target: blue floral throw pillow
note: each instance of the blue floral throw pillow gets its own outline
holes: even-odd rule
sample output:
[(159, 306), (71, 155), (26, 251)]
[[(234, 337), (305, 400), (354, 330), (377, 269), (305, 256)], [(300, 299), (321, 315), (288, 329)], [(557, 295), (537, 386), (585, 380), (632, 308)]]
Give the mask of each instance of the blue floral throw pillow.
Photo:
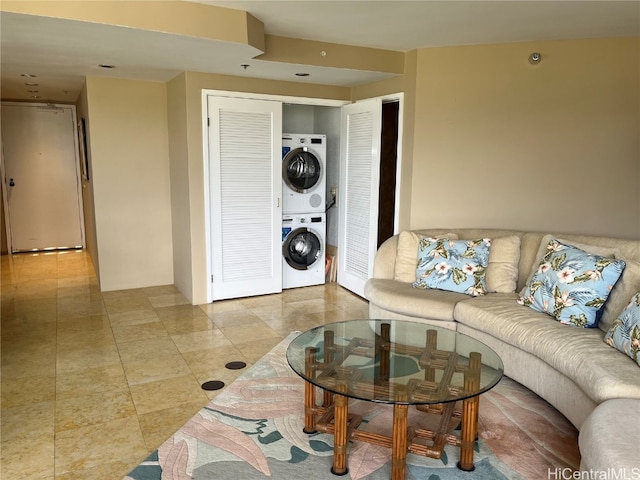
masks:
[(420, 240), (418, 251), (418, 263), (416, 271), (416, 281), (412, 284), (414, 288), (431, 289), (437, 289), (463, 293), (473, 296), (480, 296), (486, 293), (485, 273), (488, 262), (490, 247), (490, 239), (466, 240), (451, 240), (426, 237)]
[(627, 306), (613, 323), (607, 333), (604, 337), (604, 341), (610, 345), (633, 358), (638, 365), (640, 365), (640, 292), (637, 292), (633, 297)]
[(588, 253), (570, 245), (566, 245), (552, 238), (547, 246), (546, 254), (517, 302), (538, 311), (548, 313), (564, 324), (582, 327), (596, 327), (598, 312), (603, 306), (611, 290), (623, 271), (625, 264), (624, 260), (608, 258)]
[(626, 354), (634, 360), (640, 366), (640, 292), (635, 294), (631, 301), (614, 322), (605, 336), (604, 341), (611, 346)]

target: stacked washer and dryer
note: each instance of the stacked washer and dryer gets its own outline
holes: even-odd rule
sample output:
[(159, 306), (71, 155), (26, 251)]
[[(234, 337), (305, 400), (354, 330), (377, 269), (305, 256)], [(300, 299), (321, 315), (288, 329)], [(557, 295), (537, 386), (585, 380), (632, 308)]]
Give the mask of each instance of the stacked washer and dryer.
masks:
[(283, 212), (282, 230), (283, 274), (283, 289), (323, 284), (325, 279), (326, 215), (325, 211), (326, 169), (326, 135), (318, 134), (283, 134), (282, 144)]

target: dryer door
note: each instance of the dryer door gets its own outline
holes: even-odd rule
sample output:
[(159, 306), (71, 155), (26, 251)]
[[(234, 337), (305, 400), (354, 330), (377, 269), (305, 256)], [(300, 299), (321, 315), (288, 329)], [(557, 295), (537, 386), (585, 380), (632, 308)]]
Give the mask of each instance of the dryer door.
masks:
[(321, 170), (321, 164), (317, 157), (305, 147), (290, 150), (284, 157), (282, 167), (282, 176), (285, 183), (288, 187), (298, 193), (304, 193), (311, 189), (320, 181), (322, 173)]
[(297, 270), (306, 270), (316, 263), (320, 258), (322, 251), (321, 241), (315, 233), (307, 228), (302, 227), (294, 230), (288, 235), (283, 243), (283, 256), (288, 265)]

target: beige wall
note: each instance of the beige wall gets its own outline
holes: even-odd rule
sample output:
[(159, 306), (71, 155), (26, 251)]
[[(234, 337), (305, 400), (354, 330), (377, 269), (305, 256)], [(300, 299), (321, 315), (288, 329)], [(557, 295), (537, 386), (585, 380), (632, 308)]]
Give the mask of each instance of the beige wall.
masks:
[(91, 152), (91, 122), (89, 116), (87, 93), (87, 87), (85, 82), (76, 105), (77, 118), (79, 122), (84, 117), (86, 131), (87, 149), (86, 153), (89, 167), (89, 180), (82, 178), (83, 211), (86, 248), (90, 255), (98, 279), (100, 279), (99, 260), (99, 252), (96, 233), (95, 208), (93, 188), (92, 160), (93, 156)]
[[(640, 175), (639, 38), (546, 42), (422, 49), (418, 51), (411, 212), (410, 227), (481, 226), (597, 234), (640, 239), (640, 198), (638, 185)], [(535, 66), (528, 63), (528, 55), (535, 50), (542, 54), (542, 62)]]
[(168, 82), (167, 89), (168, 130), (170, 165), (172, 224), (173, 255), (174, 285), (191, 300), (193, 295), (191, 249), (192, 240), (190, 222), (190, 209), (189, 160), (186, 95), (186, 74), (184, 73)]
[(404, 64), (406, 73), (401, 77), (396, 77), (386, 80), (353, 88), (352, 97), (353, 101), (384, 96), (402, 92), (404, 96), (403, 103), (403, 115), (401, 147), (400, 180), (398, 185), (399, 191), (399, 215), (397, 229), (401, 231), (410, 228), (411, 216), (412, 184), (414, 153), (414, 139), (416, 106), (416, 72), (417, 50), (407, 52)]
[(97, 242), (100, 253), (100, 284), (103, 291), (141, 287), (173, 283), (173, 251), (171, 231), (171, 212), (166, 85), (161, 83), (93, 77), (88, 77), (86, 82), (88, 113), (90, 119), (91, 153)]

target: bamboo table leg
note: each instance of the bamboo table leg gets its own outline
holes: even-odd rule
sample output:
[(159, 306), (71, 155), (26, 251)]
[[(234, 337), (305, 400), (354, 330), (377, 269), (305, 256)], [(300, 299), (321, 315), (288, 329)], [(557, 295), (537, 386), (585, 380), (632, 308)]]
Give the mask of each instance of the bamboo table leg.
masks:
[[(404, 480), (406, 476), (407, 440), (407, 428), (408, 404), (394, 404), (393, 415), (392, 448), (392, 467), (391, 480)], [(407, 401), (407, 392), (405, 387), (396, 392), (396, 401)]]
[[(305, 381), (304, 390), (304, 425), (303, 432), (309, 434), (316, 433), (315, 418), (315, 386), (309, 381)], [(307, 347), (305, 351), (305, 375), (309, 378), (313, 378), (316, 359), (316, 355), (317, 349), (313, 347)]]
[[(345, 395), (334, 394), (334, 446), (333, 465), (330, 472), (340, 476), (348, 474), (347, 461), (348, 411), (348, 399)], [(346, 385), (342, 384), (337, 387), (342, 391), (346, 390)]]
[[(463, 401), (460, 460), (457, 465), (460, 470), (467, 471), (473, 471), (475, 468), (473, 460), (474, 452), (474, 444), (477, 436), (478, 428), (478, 418), (479, 396), (477, 395)], [(479, 382), (481, 355), (476, 352), (471, 352), (469, 359), (469, 369), (465, 372), (464, 385), (466, 391), (477, 391)]]

